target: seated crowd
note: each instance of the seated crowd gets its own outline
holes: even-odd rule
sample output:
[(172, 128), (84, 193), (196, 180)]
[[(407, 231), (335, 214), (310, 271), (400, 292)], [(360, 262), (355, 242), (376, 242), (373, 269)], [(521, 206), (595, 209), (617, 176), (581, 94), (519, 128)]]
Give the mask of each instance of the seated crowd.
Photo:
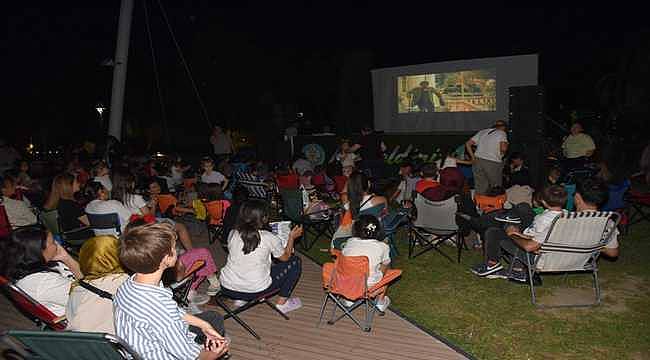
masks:
[[(65, 167), (66, 171), (53, 177), (49, 191), (30, 178), (28, 162), (20, 161), (15, 171), (6, 172), (2, 179), (2, 205), (11, 232), (0, 244), (4, 255), (0, 263), (0, 273), (59, 317), (66, 314), (69, 330), (114, 333), (123, 339), (144, 358), (217, 358), (227, 353), (229, 344), (221, 315), (198, 308), (217, 294), (233, 299), (235, 308), (266, 293), (277, 293), (275, 306), (282, 314), (302, 308), (301, 299), (292, 295), (301, 275), (301, 260), (293, 253), (304, 227), (295, 225), (285, 239), (271, 231), (273, 196), (260, 199), (242, 183), (265, 184), (270, 194), (288, 187), (301, 192), (303, 213), (311, 220), (332, 220), (336, 226), (330, 248), (341, 250), (342, 256), (366, 256), (369, 264), (367, 286), (377, 284), (389, 268), (395, 252), (389, 232), (409, 221), (418, 196), (434, 203), (456, 200), (456, 221), (464, 235), (477, 234), (471, 246), (485, 250), (486, 261), (471, 268), (477, 276), (527, 282), (527, 274), (520, 266), (507, 273), (501, 263), (503, 253), (519, 248), (534, 253), (545, 239), (555, 216), (567, 210), (568, 199), (578, 212), (601, 210), (608, 199), (608, 180), (595, 175), (576, 181), (574, 194), (566, 193), (568, 167), (549, 166), (544, 184), (535, 187), (525, 163), (525, 154), (515, 152), (506, 157), (505, 123), (497, 122), (493, 128), (481, 131), (467, 142), (466, 151), (449, 150), (437, 163), (417, 164), (415, 159), (401, 163), (394, 192), (385, 190), (369, 177), (366, 165), (376, 172), (378, 163), (365, 161), (354, 152), (363, 146), (344, 140), (329, 163), (317, 167), (300, 155), (294, 162), (272, 168), (250, 156), (234, 161), (205, 157), (195, 169), (180, 159), (114, 162), (112, 168), (101, 160), (89, 165), (75, 159)], [(225, 264), (216, 264), (209, 249), (196, 246), (190, 230), (194, 225), (222, 227), (221, 240), (228, 252)], [(168, 283), (181, 280), (187, 271), (198, 260), (205, 262), (191, 286), (186, 309), (176, 303)], [(584, 165), (584, 160), (571, 151), (574, 142), (582, 147), (585, 157), (594, 154), (590, 144), (579, 130), (563, 147), (572, 157), (569, 166)], [(92, 218), (116, 214), (118, 223), (114, 228), (95, 227)], [(610, 257), (618, 256), (617, 232), (601, 252)], [(376, 297), (376, 308), (383, 312), (391, 302), (384, 291)], [(56, 213), (56, 228), (43, 228), (38, 219)], [(38, 192), (43, 202), (33, 205), (28, 197)]]

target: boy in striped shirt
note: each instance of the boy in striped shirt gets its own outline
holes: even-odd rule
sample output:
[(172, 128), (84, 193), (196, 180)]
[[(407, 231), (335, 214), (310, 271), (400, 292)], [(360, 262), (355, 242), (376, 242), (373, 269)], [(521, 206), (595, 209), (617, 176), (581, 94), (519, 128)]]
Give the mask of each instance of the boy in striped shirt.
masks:
[(217, 359), (228, 351), (228, 343), (224, 337), (223, 318), (212, 312), (205, 312), (195, 316), (187, 313), (179, 307), (173, 299), (171, 290), (163, 287), (161, 280), (162, 274), (167, 268), (174, 267), (177, 257), (175, 246), (177, 235), (172, 226), (166, 223), (152, 223), (128, 229), (121, 241), (120, 252), (120, 261), (135, 273), (119, 287), (114, 299), (114, 316), (116, 334), (128, 344), (144, 359)]

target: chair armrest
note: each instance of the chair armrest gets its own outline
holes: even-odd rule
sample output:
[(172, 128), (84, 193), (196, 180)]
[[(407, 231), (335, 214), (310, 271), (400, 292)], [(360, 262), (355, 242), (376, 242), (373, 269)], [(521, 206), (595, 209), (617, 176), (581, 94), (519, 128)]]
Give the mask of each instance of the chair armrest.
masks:
[(390, 269), (388, 270), (387, 270), (382, 279), (378, 283), (374, 285), (369, 289), (368, 290), (369, 294), (389, 284), (402, 275), (402, 270), (398, 269)]
[(57, 317), (52, 320), (53, 325), (54, 324), (58, 324), (67, 321), (67, 319), (66, 315), (62, 315), (62, 316)]

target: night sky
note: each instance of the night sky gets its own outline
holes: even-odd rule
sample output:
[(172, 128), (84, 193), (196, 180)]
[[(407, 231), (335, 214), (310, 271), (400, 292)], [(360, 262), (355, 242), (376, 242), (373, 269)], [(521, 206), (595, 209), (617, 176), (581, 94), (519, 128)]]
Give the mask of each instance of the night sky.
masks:
[[(391, 2), (389, 7), (375, 2), (350, 4), (342, 2), (237, 2), (235, 7), (228, 7), (216, 1), (162, 1), (174, 31), (190, 66), (212, 122), (251, 129), (272, 129), (272, 103), (285, 104), (285, 110), (303, 111), (315, 124), (327, 124), (341, 118), (340, 93), (345, 88), (359, 89), (352, 122), (372, 120), (369, 69), (440, 61), (536, 53), (540, 55), (540, 84), (547, 88), (547, 112), (557, 112), (560, 108), (598, 110), (595, 88), (597, 81), (607, 74), (620, 70), (622, 59), (648, 53), (649, 27), (645, 12), (632, 3), (611, 2), (597, 6), (566, 8), (551, 6), (544, 8), (514, 6), (504, 1), (473, 5), (468, 2), (432, 2)], [(53, 143), (73, 141), (96, 133), (100, 126), (94, 107), (97, 102), (110, 103), (112, 68), (100, 64), (114, 56), (119, 1), (37, 2), (7, 4), (8, 26), (6, 48), (8, 86), (6, 100), (12, 120), (6, 137), (22, 143), (30, 133), (38, 140)], [(170, 129), (185, 129), (187, 134), (205, 135), (207, 125), (173, 45), (156, 0), (148, 0), (149, 17), (162, 89), (166, 123)], [(134, 129), (160, 126), (162, 115), (155, 85), (142, 1), (136, 0), (129, 58), (125, 118)]]

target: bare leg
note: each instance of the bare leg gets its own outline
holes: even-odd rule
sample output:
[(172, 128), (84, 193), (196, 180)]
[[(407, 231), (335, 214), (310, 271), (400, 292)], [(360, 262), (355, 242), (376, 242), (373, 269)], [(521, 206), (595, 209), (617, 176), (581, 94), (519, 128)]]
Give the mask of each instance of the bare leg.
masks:
[(183, 246), (186, 250), (191, 250), (193, 247), (189, 232), (184, 224), (177, 222), (176, 221), (175, 230), (177, 231), (179, 240)]

